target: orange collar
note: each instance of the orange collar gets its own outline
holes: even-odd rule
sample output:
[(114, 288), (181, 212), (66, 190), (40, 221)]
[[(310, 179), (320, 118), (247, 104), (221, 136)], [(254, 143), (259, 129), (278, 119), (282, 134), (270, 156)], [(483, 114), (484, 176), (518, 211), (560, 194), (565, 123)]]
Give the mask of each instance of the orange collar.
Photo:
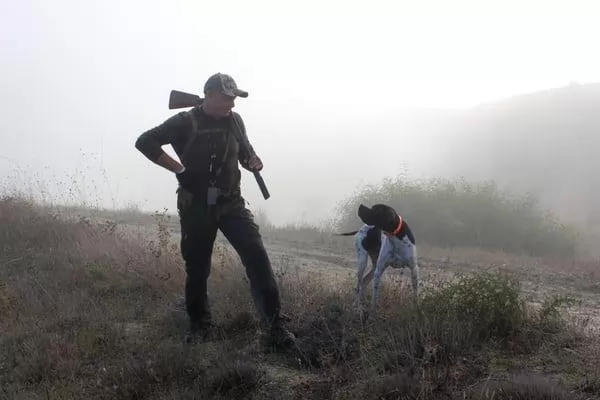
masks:
[(393, 232), (384, 232), (385, 234), (389, 236), (393, 236), (397, 235), (400, 231), (402, 227), (403, 223), (403, 220), (401, 216), (399, 216), (399, 221), (397, 226)]

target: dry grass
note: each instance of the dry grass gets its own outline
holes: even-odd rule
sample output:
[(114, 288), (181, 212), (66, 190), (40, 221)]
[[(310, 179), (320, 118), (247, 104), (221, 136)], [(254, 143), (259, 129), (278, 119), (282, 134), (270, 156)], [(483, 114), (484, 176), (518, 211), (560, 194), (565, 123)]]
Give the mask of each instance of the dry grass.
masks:
[[(561, 317), (562, 303), (549, 301), (541, 310), (533, 311), (525, 305), (519, 293), (519, 285), (504, 275), (490, 274), (467, 276), (436, 286), (416, 302), (395, 283), (383, 284), (381, 313), (365, 318), (350, 308), (352, 281), (328, 286), (316, 275), (308, 275), (288, 264), (278, 265), (277, 274), (291, 327), (298, 337), (298, 351), (285, 354), (261, 342), (247, 281), (237, 256), (223, 242), (217, 245), (209, 288), (216, 320), (220, 323), (220, 340), (192, 346), (181, 343), (186, 323), (181, 300), (184, 275), (177, 247), (172, 246), (167, 223), (157, 214), (158, 234), (151, 240), (112, 223), (95, 222), (88, 219), (67, 219), (20, 199), (7, 198), (0, 200), (0, 397), (10, 399), (205, 399), (209, 398), (324, 399), (450, 399), (474, 398), (497, 399), (582, 399), (600, 395), (600, 374), (592, 361), (596, 342), (586, 338)], [(521, 375), (504, 384), (492, 383), (490, 377), (511, 369), (533, 369), (552, 378), (552, 387), (540, 383), (538, 377)]]

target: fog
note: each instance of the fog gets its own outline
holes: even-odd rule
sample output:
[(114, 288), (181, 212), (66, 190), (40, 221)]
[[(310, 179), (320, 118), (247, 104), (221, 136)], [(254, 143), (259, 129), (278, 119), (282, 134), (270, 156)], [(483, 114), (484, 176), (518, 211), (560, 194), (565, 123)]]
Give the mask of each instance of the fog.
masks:
[[(301, 2), (289, 7), (274, 1), (232, 1), (224, 3), (201, 1), (53, 1), (32, 0), (23, 2), (3, 2), (0, 17), (2, 40), (0, 133), (4, 145), (0, 151), (0, 183), (6, 188), (28, 188), (55, 200), (84, 202), (109, 207), (122, 207), (133, 204), (149, 211), (166, 208), (174, 212), (176, 182), (172, 174), (151, 163), (133, 147), (137, 136), (177, 112), (166, 108), (171, 88), (200, 94), (206, 77), (218, 71), (231, 74), (250, 97), (236, 101), (236, 109), (244, 119), (250, 140), (265, 164), (262, 173), (272, 197), (265, 202), (251, 173), (243, 172), (242, 189), (252, 208), (264, 210), (274, 223), (301, 222), (314, 223), (331, 216), (335, 205), (361, 185), (406, 171), (412, 178), (480, 172), (476, 178), (495, 177), (485, 155), (494, 136), (488, 126), (485, 139), (478, 140), (478, 124), (464, 129), (465, 117), (480, 105), (531, 92), (566, 86), (574, 80), (582, 85), (600, 81), (600, 54), (596, 51), (600, 28), (596, 22), (600, 12), (593, 2), (450, 2)], [(524, 157), (530, 149), (519, 145)], [(539, 140), (526, 145), (536, 147)]]

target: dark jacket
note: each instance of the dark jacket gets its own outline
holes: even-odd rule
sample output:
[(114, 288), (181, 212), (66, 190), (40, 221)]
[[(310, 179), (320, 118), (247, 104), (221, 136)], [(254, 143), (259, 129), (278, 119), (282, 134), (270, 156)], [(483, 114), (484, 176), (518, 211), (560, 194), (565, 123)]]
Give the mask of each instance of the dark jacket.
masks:
[[(181, 112), (169, 118), (161, 124), (141, 134), (135, 142), (135, 147), (151, 161), (156, 162), (163, 152), (162, 145), (170, 144), (185, 168), (188, 180), (194, 181), (192, 191), (201, 192), (210, 185), (211, 180), (216, 180), (215, 186), (221, 189), (221, 193), (228, 194), (239, 192), (241, 173), (238, 166), (238, 161), (247, 170), (249, 154), (243, 152), (232, 131), (235, 127), (232, 114), (226, 118), (217, 119), (204, 113), (201, 107), (195, 107), (189, 111)], [(241, 135), (247, 139), (244, 123), (239, 114), (232, 112), (235, 116), (241, 129)], [(221, 169), (219, 176), (216, 177), (208, 171), (213, 158), (213, 170)], [(196, 132), (194, 132), (194, 124), (192, 118), (196, 120)], [(250, 145), (250, 153), (255, 152)], [(196, 135), (191, 142), (192, 135)]]

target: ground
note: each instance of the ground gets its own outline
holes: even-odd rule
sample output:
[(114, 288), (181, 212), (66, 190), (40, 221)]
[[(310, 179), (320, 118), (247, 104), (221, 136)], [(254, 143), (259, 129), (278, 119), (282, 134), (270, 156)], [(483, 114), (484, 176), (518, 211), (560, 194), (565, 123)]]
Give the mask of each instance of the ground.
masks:
[[(439, 279), (448, 279), (459, 273), (471, 273), (481, 271), (501, 271), (516, 275), (521, 283), (524, 296), (533, 304), (540, 304), (542, 300), (550, 296), (568, 296), (580, 302), (579, 307), (570, 311), (587, 322), (587, 326), (590, 332), (600, 332), (600, 262), (576, 262), (545, 260), (540, 258), (497, 253), (475, 249), (443, 249), (424, 245), (418, 247), (422, 278), (424, 283)], [(265, 243), (272, 258), (284, 269), (297, 268), (309, 271), (313, 274), (321, 274), (329, 281), (339, 281), (341, 277), (355, 279), (355, 255), (353, 251), (353, 238), (349, 237), (333, 241), (324, 246), (300, 240), (279, 240), (277, 236), (266, 233)], [(409, 273), (407, 270), (386, 269), (385, 280), (401, 279), (408, 284)]]
[[(209, 289), (220, 331), (216, 340), (191, 346), (181, 343), (187, 320), (182, 307), (183, 271), (177, 247), (177, 224), (158, 216), (155, 222), (135, 223), (77, 216), (67, 221), (38, 208), (4, 201), (0, 206), (2, 244), (0, 298), (0, 397), (9, 399), (62, 398), (161, 399), (240, 398), (297, 399), (405, 399), (452, 398), (587, 399), (600, 398), (599, 342), (600, 290), (597, 263), (549, 260), (470, 249), (442, 249), (419, 244), (423, 283), (433, 291), (419, 304), (410, 301), (409, 274), (389, 269), (384, 276), (381, 314), (364, 319), (350, 307), (355, 271), (352, 237), (339, 238), (320, 231), (264, 230), (265, 243), (273, 261), (291, 328), (299, 337), (298, 351), (287, 352), (265, 345), (260, 334), (242, 267), (228, 244), (220, 236), (216, 247)], [(498, 275), (500, 271), (518, 283), (518, 293)], [(516, 293), (535, 310), (522, 313)], [(553, 317), (556, 310), (562, 311), (558, 320)], [(562, 297), (571, 298), (566, 308)], [(458, 282), (452, 286), (444, 286), (444, 282)]]

